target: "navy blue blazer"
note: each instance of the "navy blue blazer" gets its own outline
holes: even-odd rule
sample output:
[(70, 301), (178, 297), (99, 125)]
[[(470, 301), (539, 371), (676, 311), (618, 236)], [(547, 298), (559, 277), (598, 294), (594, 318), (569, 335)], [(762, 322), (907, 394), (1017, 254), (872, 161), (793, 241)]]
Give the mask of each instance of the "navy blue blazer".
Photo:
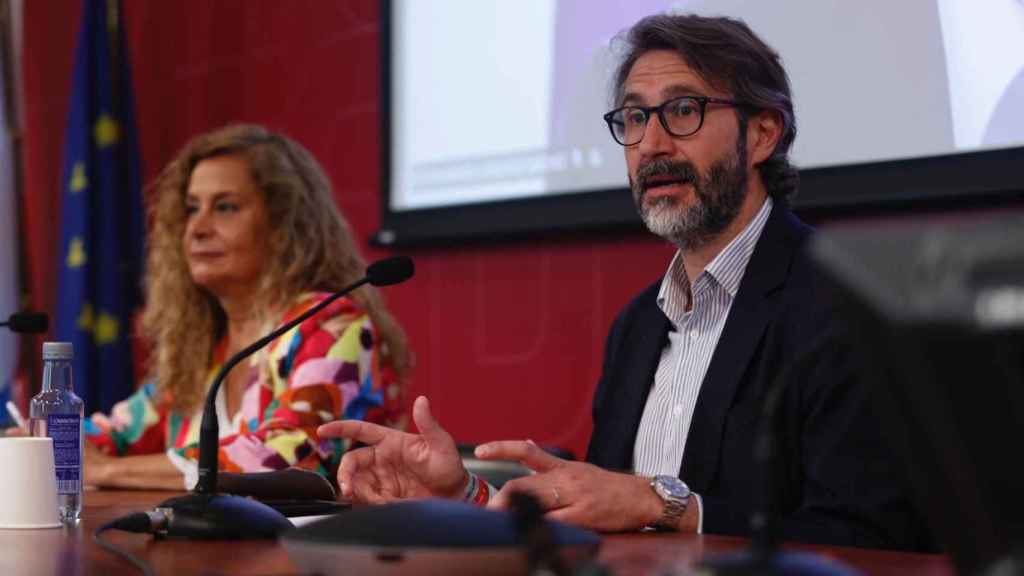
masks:
[[(839, 334), (840, 322), (803, 249), (812, 231), (779, 202), (774, 207), (749, 262), (700, 390), (679, 475), (703, 500), (705, 533), (748, 535), (749, 517), (761, 478), (752, 456), (765, 394), (775, 377), (819, 340)], [(894, 476), (897, 465), (876, 419), (870, 388), (857, 379), (848, 346), (838, 337), (788, 382), (779, 405), (779, 525), (783, 539), (834, 544), (907, 549), (932, 548), (922, 520), (909, 501), (904, 480)], [(671, 324), (656, 304), (660, 279), (634, 298), (616, 318), (607, 340), (602, 374), (593, 399), (593, 430), (586, 460), (608, 469), (631, 470), (637, 430)]]

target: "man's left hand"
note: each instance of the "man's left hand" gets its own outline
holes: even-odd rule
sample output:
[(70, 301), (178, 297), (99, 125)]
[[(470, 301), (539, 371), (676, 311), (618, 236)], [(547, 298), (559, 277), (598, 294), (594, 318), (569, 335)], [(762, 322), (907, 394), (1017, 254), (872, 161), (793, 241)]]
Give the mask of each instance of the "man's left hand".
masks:
[(509, 480), (487, 506), (504, 509), (508, 507), (510, 494), (517, 491), (531, 493), (547, 512), (545, 517), (596, 530), (611, 532), (638, 530), (655, 522), (661, 514), (662, 502), (651, 488), (649, 479), (629, 474), (611, 472), (587, 463), (563, 460), (546, 452), (530, 441), (499, 441), (478, 445), (475, 455), (482, 460), (514, 460), (535, 471), (535, 475)]

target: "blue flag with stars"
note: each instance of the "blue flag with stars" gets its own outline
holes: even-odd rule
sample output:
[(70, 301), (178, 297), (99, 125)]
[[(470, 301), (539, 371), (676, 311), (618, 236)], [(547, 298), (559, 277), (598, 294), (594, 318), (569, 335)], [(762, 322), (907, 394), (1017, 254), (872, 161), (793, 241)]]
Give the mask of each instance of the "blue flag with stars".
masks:
[(84, 399), (87, 413), (98, 410), (106, 411), (133, 391), (132, 315), (139, 301), (143, 238), (141, 178), (131, 81), (118, 0), (83, 0), (83, 18), (76, 51), (63, 166), (63, 203), (57, 300), (55, 308), (55, 339), (74, 343), (73, 377), (76, 393)]

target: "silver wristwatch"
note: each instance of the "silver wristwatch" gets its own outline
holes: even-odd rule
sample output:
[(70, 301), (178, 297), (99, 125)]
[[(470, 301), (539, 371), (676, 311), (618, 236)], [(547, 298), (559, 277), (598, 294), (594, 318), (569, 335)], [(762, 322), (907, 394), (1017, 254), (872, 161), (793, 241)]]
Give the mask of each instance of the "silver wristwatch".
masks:
[(659, 475), (651, 479), (650, 486), (663, 502), (662, 514), (652, 527), (664, 530), (677, 530), (679, 520), (686, 510), (691, 494), (689, 487), (677, 477), (665, 475)]

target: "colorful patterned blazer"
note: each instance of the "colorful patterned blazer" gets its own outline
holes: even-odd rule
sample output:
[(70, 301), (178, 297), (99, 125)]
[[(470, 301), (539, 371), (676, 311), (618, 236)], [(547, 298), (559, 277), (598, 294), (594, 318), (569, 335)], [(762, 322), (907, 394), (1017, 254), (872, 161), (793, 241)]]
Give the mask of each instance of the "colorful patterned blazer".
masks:
[[(341, 298), (256, 353), (249, 362), (250, 377), (238, 413), (228, 419), (221, 390), (217, 403), (221, 434), (219, 457), (220, 470), (232, 472), (252, 472), (276, 470), (293, 466), (313, 470), (331, 479), (348, 442), (316, 437), (317, 426), (339, 418), (359, 419), (396, 427), (403, 425), (401, 388), (392, 370), (381, 366), (379, 342), (368, 315), (352, 300)], [(116, 405), (109, 416), (95, 413), (85, 424), (87, 438), (104, 452), (113, 455), (134, 455), (164, 452), (185, 475), (186, 489), (194, 486), (202, 406), (189, 415), (172, 410), (170, 400), (155, 382), (148, 382), (125, 400)], [(280, 325), (320, 302), (328, 293), (310, 293), (300, 296), (279, 321)], [(217, 344), (207, 375), (208, 388), (225, 358), (226, 340)]]

